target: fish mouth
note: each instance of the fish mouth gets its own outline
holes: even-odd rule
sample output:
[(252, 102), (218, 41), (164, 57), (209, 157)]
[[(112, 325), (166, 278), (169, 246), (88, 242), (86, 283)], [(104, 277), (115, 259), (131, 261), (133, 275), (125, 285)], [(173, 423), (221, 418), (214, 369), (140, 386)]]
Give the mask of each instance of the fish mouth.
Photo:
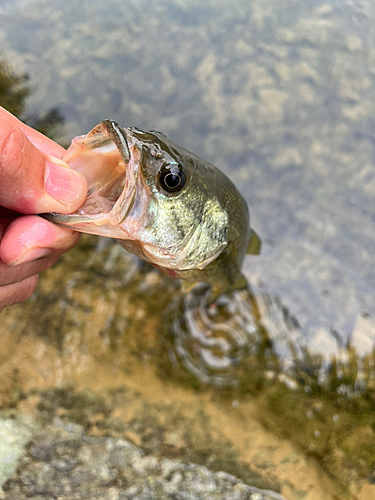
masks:
[(45, 218), (61, 226), (70, 228), (79, 231), (125, 239), (124, 229), (119, 226), (126, 218), (133, 206), (140, 163), (140, 152), (132, 135), (128, 135), (125, 129), (112, 120), (104, 120), (90, 131), (87, 135), (76, 137), (62, 158), (71, 168), (80, 172), (86, 177), (88, 185), (88, 192), (84, 204), (76, 211), (67, 215), (55, 213), (42, 214)]

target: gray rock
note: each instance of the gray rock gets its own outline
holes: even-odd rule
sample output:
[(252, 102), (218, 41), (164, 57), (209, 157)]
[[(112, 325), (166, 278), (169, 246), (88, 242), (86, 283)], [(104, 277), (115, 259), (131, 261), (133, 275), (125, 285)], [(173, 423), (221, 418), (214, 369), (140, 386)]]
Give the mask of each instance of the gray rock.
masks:
[(0, 499), (2, 496), (2, 486), (8, 477), (10, 477), (15, 471), (20, 458), (24, 455), (24, 450), (25, 446), (30, 439), (37, 428), (33, 423), (26, 418), (21, 418), (17, 420), (1, 418), (0, 421)]
[[(4, 470), (3, 478), (13, 475), (4, 485), (4, 500), (13, 500), (56, 498), (63, 500), (128, 500), (163, 500), (285, 500), (282, 496), (276, 493), (248, 486), (235, 477), (224, 472), (213, 473), (203, 466), (192, 464), (185, 464), (177, 460), (161, 459), (151, 456), (146, 456), (142, 450), (125, 440), (94, 437), (86, 437), (81, 426), (69, 423), (64, 425), (59, 419), (46, 428), (32, 440), (26, 454), (23, 449), (31, 434), (10, 420), (2, 420), (0, 428), (6, 431), (0, 442), (1, 451), (8, 445), (10, 461), (4, 452), (1, 459), (5, 464), (12, 463), (5, 469), (0, 463), (0, 470)], [(22, 457), (16, 474), (16, 462)]]

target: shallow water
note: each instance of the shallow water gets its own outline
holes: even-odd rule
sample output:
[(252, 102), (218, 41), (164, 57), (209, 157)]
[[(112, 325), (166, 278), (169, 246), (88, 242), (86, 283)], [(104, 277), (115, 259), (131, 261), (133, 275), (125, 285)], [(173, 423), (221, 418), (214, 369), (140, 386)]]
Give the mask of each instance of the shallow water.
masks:
[[(375, 122), (375, 6), (369, 1), (312, 2), (289, 0), (222, 1), (203, 4), (195, 1), (63, 1), (19, 0), (0, 3), (0, 41), (5, 56), (17, 71), (30, 73), (31, 94), (28, 111), (42, 114), (57, 106), (66, 122), (59, 139), (65, 143), (108, 117), (126, 126), (162, 130), (175, 141), (215, 164), (230, 176), (249, 203), (253, 226), (264, 242), (261, 257), (247, 256), (244, 269), (252, 291), (247, 308), (254, 333), (246, 336), (254, 343), (226, 367), (224, 355), (220, 375), (236, 384), (214, 384), (216, 389), (207, 389), (213, 378), (203, 376), (208, 358), (201, 355), (201, 345), (182, 335), (169, 336), (161, 310), (179, 293), (177, 285), (122, 254), (121, 248), (88, 238), (42, 279), (41, 290), (27, 305), (8, 309), (1, 332), (4, 345), (3, 374), (19, 368), (23, 391), (75, 382), (77, 392), (85, 387), (97, 391), (128, 384), (135, 390), (138, 379), (144, 404), (169, 405), (175, 392), (177, 400), (210, 413), (210, 432), (222, 432), (229, 441), (217, 444), (224, 456), (233, 445), (246, 463), (274, 478), (286, 498), (328, 498), (334, 493), (342, 499), (346, 490), (362, 499), (374, 497), (375, 400), (374, 396), (375, 292), (375, 175), (374, 162)], [(292, 469), (283, 476), (281, 455), (289, 449), (310, 457), (294, 483)], [(248, 452), (252, 426), (264, 437)], [(262, 470), (254, 449), (269, 462)], [(34, 350), (29, 364), (19, 361), (28, 357), (28, 345)], [(309, 490), (305, 479), (315, 474), (313, 484)], [(275, 451), (263, 450), (268, 439)], [(98, 377), (110, 365), (113, 373)]]

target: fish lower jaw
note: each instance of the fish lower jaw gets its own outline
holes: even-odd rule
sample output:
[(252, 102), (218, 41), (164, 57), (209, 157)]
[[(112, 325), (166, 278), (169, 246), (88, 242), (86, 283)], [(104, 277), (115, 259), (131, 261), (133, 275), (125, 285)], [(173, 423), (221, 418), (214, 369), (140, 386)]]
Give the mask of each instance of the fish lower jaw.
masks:
[(109, 224), (109, 219), (108, 214), (99, 213), (97, 214), (91, 214), (83, 213), (85, 214), (75, 213), (66, 215), (55, 213), (50, 213), (46, 214), (42, 214), (44, 218), (60, 225), (64, 224), (64, 227), (68, 227), (74, 230), (76, 225), (84, 223), (85, 224), (93, 224), (97, 226), (101, 226), (105, 224)]
[(73, 226), (80, 223), (94, 224), (98, 226), (105, 224), (116, 225), (123, 221), (116, 217), (117, 213), (113, 213), (117, 200), (108, 199), (103, 196), (100, 196), (95, 193), (90, 195), (79, 209), (71, 214), (63, 215), (64, 214), (53, 213), (49, 214), (49, 220), (66, 223)]

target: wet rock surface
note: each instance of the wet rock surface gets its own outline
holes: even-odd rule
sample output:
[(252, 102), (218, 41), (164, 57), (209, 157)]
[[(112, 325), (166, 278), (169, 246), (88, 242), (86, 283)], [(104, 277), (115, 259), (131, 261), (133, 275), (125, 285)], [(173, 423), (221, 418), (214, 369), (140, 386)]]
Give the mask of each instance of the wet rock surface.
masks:
[(281, 495), (246, 485), (235, 477), (223, 472), (212, 473), (207, 468), (194, 464), (184, 464), (176, 460), (162, 459), (145, 455), (143, 451), (126, 440), (94, 437), (86, 437), (82, 426), (70, 423), (65, 424), (57, 420), (31, 441), (16, 473), (4, 485), (4, 500), (16, 500), (50, 498), (65, 500), (97, 499), (104, 500), (173, 500), (284, 500)]

